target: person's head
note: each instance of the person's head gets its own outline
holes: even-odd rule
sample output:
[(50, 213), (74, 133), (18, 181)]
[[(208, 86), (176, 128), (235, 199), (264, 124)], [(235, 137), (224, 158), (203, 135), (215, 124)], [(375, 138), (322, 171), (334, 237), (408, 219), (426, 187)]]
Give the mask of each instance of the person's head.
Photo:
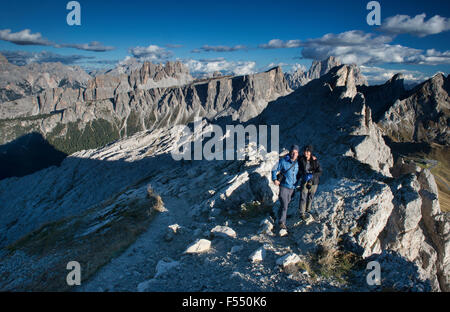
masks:
[(290, 157), (294, 162), (298, 157), (299, 153), (299, 149), (298, 145), (293, 145), (290, 150)]
[(313, 151), (313, 147), (310, 145), (306, 145), (305, 147), (304, 145), (303, 152), (304, 156), (309, 160), (311, 158)]

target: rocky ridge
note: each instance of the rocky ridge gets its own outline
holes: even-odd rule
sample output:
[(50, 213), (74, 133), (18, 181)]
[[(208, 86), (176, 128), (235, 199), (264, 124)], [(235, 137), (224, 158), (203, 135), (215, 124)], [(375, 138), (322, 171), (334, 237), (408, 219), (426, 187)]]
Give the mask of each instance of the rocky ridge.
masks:
[(395, 101), (385, 112), (381, 117), (379, 123), (390, 137), (399, 142), (415, 142), (436, 143), (447, 146), (450, 146), (450, 76), (445, 77), (441, 72), (430, 79), (419, 85)]
[(235, 77), (220, 77), (181, 86), (163, 87), (154, 87), (153, 82), (168, 81), (164, 77), (181, 72), (181, 76), (185, 75), (180, 63), (168, 63), (164, 68), (147, 62), (140, 70), (134, 72), (126, 78), (105, 76), (99, 76), (91, 80), (86, 89), (70, 89), (58, 88), (44, 91), (40, 95), (2, 104), (0, 111), (0, 117), (9, 119), (0, 120), (3, 135), (2, 144), (10, 141), (21, 135), (34, 131), (41, 133), (53, 143), (60, 138), (82, 137), (88, 130), (92, 130), (96, 135), (86, 135), (99, 137), (105, 133), (109, 136), (97, 144), (61, 148), (69, 153), (85, 148), (94, 148), (143, 130), (186, 123), (198, 116), (211, 119), (228, 116), (234, 120), (245, 121), (259, 114), (269, 102), (291, 92), (279, 67), (266, 72), (252, 75)]
[[(46, 255), (32, 252), (42, 241), (33, 239), (18, 240), (24, 232), (37, 231), (33, 237), (43, 237), (46, 231), (68, 226), (73, 215), (81, 215), (83, 219), (93, 217), (91, 211), (101, 211), (105, 216), (89, 229), (100, 237), (108, 232), (110, 219), (117, 223), (117, 218), (104, 213), (116, 207), (134, 207), (131, 203), (144, 201), (150, 189), (160, 195), (166, 209), (155, 217), (145, 231), (118, 256), (114, 257), (86, 280), (78, 290), (83, 291), (131, 290), (146, 291), (309, 291), (352, 290), (449, 291), (449, 214), (440, 212), (435, 180), (429, 171), (408, 163), (393, 163), (393, 157), (382, 137), (383, 132), (372, 119), (371, 111), (363, 94), (358, 92), (354, 65), (342, 65), (294, 92), (272, 102), (257, 116), (248, 120), (247, 124), (280, 125), (280, 146), (289, 147), (293, 142), (313, 144), (325, 170), (313, 207), (315, 220), (307, 224), (298, 222), (296, 211), (297, 194), (289, 213), (289, 235), (281, 238), (275, 235), (270, 210), (277, 210), (277, 189), (271, 182), (271, 170), (281, 156), (276, 152), (260, 154), (252, 143), (246, 147), (250, 157), (244, 160), (228, 161), (174, 161), (168, 153), (178, 146), (182, 134), (178, 128), (164, 127), (139, 133), (99, 149), (80, 151), (65, 159), (60, 167), (51, 167), (22, 178), (11, 178), (0, 181), (0, 192), (3, 234), (2, 241), (0, 290), (31, 289), (34, 281), (42, 279), (49, 266), (73, 258), (73, 254), (61, 252), (66, 246), (49, 241)], [(368, 261), (378, 261), (382, 268), (381, 286), (371, 286), (366, 283), (366, 265)], [(57, 286), (65, 282), (63, 277), (45, 285)], [(202, 132), (209, 132), (208, 121), (202, 123)], [(31, 191), (16, 197), (24, 186)], [(81, 233), (76, 232), (66, 242), (74, 241)], [(193, 244), (197, 253), (184, 253)], [(98, 185), (96, 193), (91, 191), (94, 185)], [(40, 228), (43, 223), (52, 226)], [(339, 264), (330, 260), (341, 259)]]

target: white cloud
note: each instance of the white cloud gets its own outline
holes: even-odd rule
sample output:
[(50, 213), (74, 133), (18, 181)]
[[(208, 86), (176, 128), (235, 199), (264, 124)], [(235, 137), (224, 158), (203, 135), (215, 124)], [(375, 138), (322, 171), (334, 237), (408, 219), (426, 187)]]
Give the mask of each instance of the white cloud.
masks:
[(303, 47), (302, 54), (303, 58), (319, 60), (325, 59), (330, 56), (338, 57), (344, 63), (354, 63), (359, 65), (368, 64), (391, 63), (418, 64), (434, 65), (439, 64), (450, 64), (450, 59), (447, 51), (443, 52), (433, 50), (425, 51), (404, 46), (390, 44), (392, 38), (388, 36), (377, 36), (373, 34), (367, 34), (361, 31), (349, 31), (344, 33), (334, 34), (327, 34), (320, 38), (306, 40), (302, 45)]
[(306, 72), (307, 70), (306, 66), (302, 64), (297, 63), (293, 65), (292, 65), (290, 70), (288, 71), (291, 72), (295, 72), (299, 70), (303, 72)]
[(361, 72), (365, 75), (368, 80), (370, 85), (378, 84), (382, 84), (389, 80), (396, 74), (401, 73), (404, 79), (407, 83), (418, 83), (423, 81), (429, 78), (428, 76), (423, 73), (419, 71), (415, 71), (400, 69), (401, 70), (394, 69), (396, 70), (372, 66), (366, 66), (362, 65), (364, 66), (360, 66)]
[(55, 47), (60, 48), (60, 47), (65, 48), (63, 47), (69, 48), (73, 48), (81, 50), (91, 51), (98, 52), (102, 52), (114, 50), (116, 48), (109, 46), (105, 46), (99, 42), (98, 41), (94, 41), (88, 44), (59, 44), (55, 45)]
[(425, 54), (420, 55), (414, 60), (419, 64), (435, 65), (444, 64), (450, 64), (450, 51), (448, 50), (444, 52), (441, 52), (434, 49), (428, 49)]
[(196, 53), (203, 51), (206, 52), (233, 52), (247, 49), (247, 47), (243, 45), (229, 46), (213, 46), (205, 45), (198, 49), (194, 49), (193, 52)]
[(272, 49), (289, 48), (293, 48), (300, 47), (302, 43), (301, 42), (300, 40), (291, 40), (285, 41), (278, 39), (273, 39), (268, 42), (268, 43), (259, 45), (259, 48), (268, 49)]
[[(21, 66), (32, 63), (58, 62), (68, 65), (76, 64), (81, 61), (89, 60), (95, 59), (95, 57), (79, 55), (64, 55), (58, 54), (51, 52), (46, 51), (38, 52), (14, 51), (1, 51), (1, 53), (7, 58), (10, 63)], [(91, 62), (97, 62), (96, 60)]]
[[(282, 62), (274, 63), (276, 62), (272, 62), (264, 66), (258, 68), (257, 71), (257, 72), (261, 72), (265, 71), (270, 70), (276, 67), (282, 67), (284, 73), (285, 69), (284, 71), (285, 68), (289, 68), (291, 69), (293, 65), (291, 64), (286, 63)], [(289, 69), (288, 72), (290, 72)]]
[(399, 45), (394, 45), (382, 44), (378, 46), (368, 46), (364, 45), (358, 46), (319, 46), (305, 47), (302, 51), (302, 56), (305, 58), (320, 60), (325, 59), (330, 56), (334, 56), (340, 59), (344, 63), (354, 63), (360, 65), (365, 64), (388, 63), (414, 63), (417, 58), (422, 52), (421, 50), (410, 48)]
[(310, 39), (305, 42), (302, 46), (308, 47), (315, 46), (358, 46), (362, 45), (371, 46), (375, 46), (391, 42), (393, 38), (389, 36), (385, 36), (381, 35), (377, 36), (373, 34), (357, 30), (353, 30), (340, 33), (336, 34), (330, 33), (326, 34), (320, 38)]
[[(450, 64), (450, 51), (441, 52), (434, 50), (425, 51), (396, 44), (392, 44), (393, 37), (388, 35), (377, 35), (357, 30), (352, 30), (336, 34), (328, 33), (321, 37), (309, 39), (304, 41), (296, 40), (283, 41), (278, 39), (274, 39), (265, 44), (258, 45), (264, 49), (287, 48), (303, 48), (301, 52), (303, 59), (323, 60), (330, 56), (334, 56), (340, 59), (344, 63), (354, 63), (358, 65), (367, 64), (394, 63), (434, 65), (441, 64)], [(424, 24), (429, 26), (427, 31), (429, 32), (434, 28), (428, 25), (433, 21), (436, 23), (436, 18), (433, 18)], [(435, 31), (439, 27), (434, 27)]]
[(223, 74), (240, 75), (245, 75), (254, 73), (255, 69), (256, 63), (252, 61), (228, 61), (222, 58), (217, 59), (209, 59), (195, 60), (191, 59), (184, 62), (188, 67), (191, 73), (196, 76), (208, 75), (218, 71)]
[(131, 48), (129, 49), (129, 53), (133, 55), (136, 58), (142, 61), (147, 61), (160, 62), (165, 61), (172, 57), (173, 53), (172, 52), (165, 49), (156, 45), (150, 45), (147, 47), (137, 47)]
[(12, 33), (10, 29), (0, 30), (0, 40), (4, 40), (18, 45), (31, 45), (52, 46), (56, 48), (72, 48), (80, 50), (99, 52), (111, 51), (115, 47), (105, 46), (100, 43), (101, 42), (96, 41), (86, 44), (72, 44), (58, 43), (52, 42), (43, 37), (40, 33), (31, 33), (30, 29), (25, 29), (16, 33)]
[(422, 37), (429, 35), (436, 34), (446, 31), (450, 30), (450, 19), (436, 15), (431, 18), (427, 21), (425, 21), (426, 14), (425, 13), (412, 17), (405, 15), (398, 15), (386, 18), (381, 25), (380, 30), (387, 33), (396, 35), (401, 34), (410, 34), (415, 36)]
[(356, 30), (344, 32), (343, 33), (335, 34), (330, 33), (325, 35), (322, 37), (313, 39), (309, 39), (305, 41), (297, 40), (299, 39), (285, 41), (278, 39), (271, 39), (268, 43), (259, 45), (260, 48), (267, 49), (290, 48), (306, 47), (327, 45), (330, 46), (356, 46), (361, 44), (378, 45), (383, 43), (387, 43), (392, 41), (392, 37), (388, 36), (375, 36), (375, 35)]
[(0, 30), (0, 40), (7, 41), (19, 45), (40, 45), (49, 46), (54, 44), (43, 37), (40, 33), (36, 33), (32, 34), (29, 28), (15, 33), (12, 33), (10, 29)]

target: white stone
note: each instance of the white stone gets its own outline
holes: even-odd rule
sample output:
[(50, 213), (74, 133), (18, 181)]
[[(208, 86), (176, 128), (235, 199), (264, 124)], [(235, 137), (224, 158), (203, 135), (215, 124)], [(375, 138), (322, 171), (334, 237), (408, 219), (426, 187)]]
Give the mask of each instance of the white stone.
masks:
[(301, 261), (300, 257), (296, 254), (294, 253), (290, 253), (286, 255), (278, 259), (277, 259), (276, 263), (284, 268), (290, 265), (294, 265)]
[(266, 250), (262, 247), (261, 247), (256, 250), (249, 256), (249, 260), (253, 263), (259, 262), (263, 261), (266, 255)]
[(210, 241), (206, 239), (199, 239), (188, 247), (185, 252), (186, 253), (190, 254), (201, 253), (205, 252), (209, 250), (211, 246), (211, 241)]
[(282, 237), (284, 237), (288, 235), (288, 233), (286, 229), (281, 229), (279, 232), (279, 236)]
[(267, 218), (263, 220), (262, 220), (260, 224), (261, 229), (260, 232), (262, 234), (272, 234), (273, 226), (273, 224)]
[(236, 232), (231, 228), (227, 226), (223, 226), (217, 225), (219, 226), (215, 226), (211, 231), (211, 233), (215, 236), (227, 237), (236, 238)]

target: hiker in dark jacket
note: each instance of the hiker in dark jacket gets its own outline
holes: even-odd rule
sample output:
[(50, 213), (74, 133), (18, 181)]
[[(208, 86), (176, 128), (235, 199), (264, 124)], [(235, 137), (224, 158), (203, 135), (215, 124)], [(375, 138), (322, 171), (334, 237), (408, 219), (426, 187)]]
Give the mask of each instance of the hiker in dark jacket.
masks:
[(296, 187), (298, 186), (298, 174), (299, 164), (297, 161), (300, 148), (296, 145), (292, 145), (289, 155), (284, 156), (286, 157), (281, 158), (277, 166), (272, 172), (272, 179), (275, 184), (280, 187), (279, 197), (280, 203), (280, 208), (278, 212), (278, 223), (281, 229), (286, 229), (286, 221), (288, 206), (291, 200)]
[(308, 145), (303, 148), (303, 155), (298, 158), (299, 168), (297, 178), (300, 183), (301, 198), (300, 199), (299, 208), (301, 217), (304, 221), (306, 218), (306, 213), (310, 214), (309, 213), (313, 199), (318, 187), (320, 178), (322, 174), (322, 169), (318, 159), (313, 154), (313, 147), (310, 145)]

